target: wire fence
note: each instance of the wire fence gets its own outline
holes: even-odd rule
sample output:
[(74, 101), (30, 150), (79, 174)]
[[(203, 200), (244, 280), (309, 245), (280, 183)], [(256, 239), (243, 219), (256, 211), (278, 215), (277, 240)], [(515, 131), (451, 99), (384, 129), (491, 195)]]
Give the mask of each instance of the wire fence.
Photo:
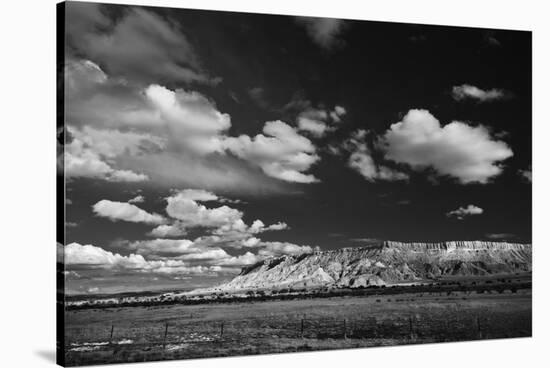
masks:
[(186, 316), (168, 319), (160, 322), (135, 321), (131, 323), (113, 323), (106, 325), (81, 328), (70, 327), (66, 329), (66, 354), (73, 354), (111, 350), (115, 353), (123, 349), (154, 349), (164, 351), (184, 349), (197, 344), (237, 343), (245, 341), (259, 341), (263, 339), (354, 340), (366, 340), (389, 339), (414, 342), (430, 341), (437, 342), (527, 336), (531, 336), (531, 312), (520, 313), (492, 312), (487, 311), (483, 313), (451, 313), (442, 315), (416, 314), (380, 318), (367, 315), (357, 315), (352, 318), (326, 317), (299, 315), (293, 317), (272, 315), (263, 317), (240, 319), (210, 319), (194, 320)]

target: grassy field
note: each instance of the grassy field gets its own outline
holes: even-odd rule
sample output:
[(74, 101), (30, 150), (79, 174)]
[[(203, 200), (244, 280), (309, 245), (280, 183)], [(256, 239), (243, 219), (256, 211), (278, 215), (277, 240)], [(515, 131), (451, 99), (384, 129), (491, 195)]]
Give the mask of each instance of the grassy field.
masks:
[(467, 340), (531, 336), (531, 289), (523, 289), (514, 293), (426, 292), (391, 295), (335, 297), (331, 298), (192, 305), (176, 305), (75, 310), (66, 313), (66, 365), (81, 365), (119, 362), (142, 361), (288, 352)]

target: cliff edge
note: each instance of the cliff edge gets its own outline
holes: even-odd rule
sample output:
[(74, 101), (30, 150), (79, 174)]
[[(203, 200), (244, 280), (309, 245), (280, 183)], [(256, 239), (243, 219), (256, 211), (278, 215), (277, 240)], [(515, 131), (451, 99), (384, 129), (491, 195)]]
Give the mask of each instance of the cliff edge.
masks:
[(443, 276), (482, 276), (530, 272), (532, 267), (532, 244), (477, 241), (453, 241), (433, 243), (407, 243), (391, 241), (385, 241), (370, 246), (316, 252), (292, 256), (284, 256), (268, 259), (242, 269), (241, 273), (232, 280), (215, 289), (226, 291), (233, 291), (247, 289), (303, 288), (328, 286), (337, 287), (357, 287), (373, 285), (386, 285), (434, 279)]

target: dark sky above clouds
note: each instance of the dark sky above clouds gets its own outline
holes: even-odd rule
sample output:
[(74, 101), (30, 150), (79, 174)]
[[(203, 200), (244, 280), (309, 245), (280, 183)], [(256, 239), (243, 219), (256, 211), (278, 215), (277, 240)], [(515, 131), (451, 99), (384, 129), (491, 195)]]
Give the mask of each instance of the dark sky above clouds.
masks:
[(379, 240), (425, 241), (468, 240), (531, 241), (531, 34), (527, 32), (344, 20), (67, 2), (66, 7), (66, 41), (64, 67), (65, 109), (66, 240), (64, 244), (68, 293), (94, 293), (208, 286), (233, 277), (242, 267), (270, 256), (363, 245)]

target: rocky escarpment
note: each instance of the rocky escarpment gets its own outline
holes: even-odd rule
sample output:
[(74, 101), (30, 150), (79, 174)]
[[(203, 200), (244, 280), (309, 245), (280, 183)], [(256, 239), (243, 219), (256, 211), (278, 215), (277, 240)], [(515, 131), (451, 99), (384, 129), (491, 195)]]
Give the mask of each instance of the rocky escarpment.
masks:
[(296, 288), (328, 286), (343, 287), (356, 287), (374, 285), (388, 285), (406, 282), (416, 282), (433, 279), (443, 276), (483, 276), (497, 274), (509, 274), (532, 271), (532, 244), (524, 244), (501, 242), (469, 241), (454, 241), (435, 243), (407, 243), (386, 241), (378, 244), (359, 248), (345, 248), (336, 250), (322, 251), (294, 256), (285, 256), (268, 259), (243, 269), (239, 275), (218, 289), (227, 291), (249, 289)]

